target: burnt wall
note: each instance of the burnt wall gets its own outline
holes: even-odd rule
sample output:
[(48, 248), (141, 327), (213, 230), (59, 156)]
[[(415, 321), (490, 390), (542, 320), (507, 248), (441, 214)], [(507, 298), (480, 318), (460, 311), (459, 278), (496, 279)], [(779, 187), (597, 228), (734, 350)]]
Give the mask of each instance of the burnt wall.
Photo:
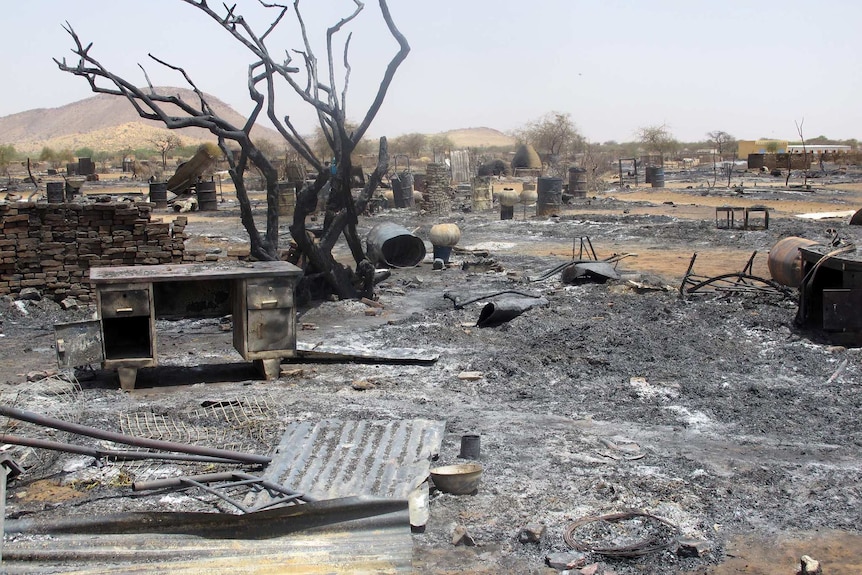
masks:
[(71, 296), (85, 302), (91, 301), (91, 287), (88, 279), (90, 267), (181, 263), (187, 259), (184, 246), (186, 217), (179, 217), (171, 223), (164, 223), (160, 219), (152, 220), (152, 204), (119, 202), (89, 204), (16, 202), (0, 204), (0, 295), (18, 294), (23, 288), (33, 287), (41, 291), (44, 296), (59, 300)]

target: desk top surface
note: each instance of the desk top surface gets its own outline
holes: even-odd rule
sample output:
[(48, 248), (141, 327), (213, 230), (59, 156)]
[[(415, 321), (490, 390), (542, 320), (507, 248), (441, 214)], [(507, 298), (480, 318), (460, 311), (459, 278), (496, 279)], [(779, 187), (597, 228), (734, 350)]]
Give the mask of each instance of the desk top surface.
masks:
[(281, 261), (265, 261), (261, 262), (225, 262), (128, 266), (98, 267), (90, 268), (90, 281), (95, 284), (109, 284), (139, 282), (158, 282), (224, 279), (237, 279), (261, 277), (299, 277), (303, 275), (302, 270), (289, 262)]

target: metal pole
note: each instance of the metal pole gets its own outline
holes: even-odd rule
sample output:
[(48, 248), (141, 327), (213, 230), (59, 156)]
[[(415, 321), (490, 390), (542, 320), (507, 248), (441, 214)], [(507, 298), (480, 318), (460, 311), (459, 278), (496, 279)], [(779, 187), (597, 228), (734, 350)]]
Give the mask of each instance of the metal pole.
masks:
[(27, 411), (0, 405), (0, 415), (64, 431), (95, 438), (141, 447), (222, 458), (244, 463), (261, 464), (267, 464), (271, 462), (271, 457), (249, 454), (227, 450), (197, 446), (167, 441), (135, 437), (68, 422)]

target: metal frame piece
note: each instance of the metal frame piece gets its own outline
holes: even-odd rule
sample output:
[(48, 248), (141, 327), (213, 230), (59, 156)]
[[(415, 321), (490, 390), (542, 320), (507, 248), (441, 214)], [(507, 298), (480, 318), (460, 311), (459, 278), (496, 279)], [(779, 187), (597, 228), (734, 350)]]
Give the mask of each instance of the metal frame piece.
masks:
[[(316, 499), (253, 475), (241, 472), (225, 472), (193, 476), (185, 476), (159, 480), (133, 483), (132, 487), (133, 491), (146, 491), (162, 489), (170, 489), (183, 490), (196, 487), (221, 499), (239, 509), (244, 513), (251, 513), (265, 509), (278, 506), (316, 501)], [(256, 506), (247, 506), (228, 496), (222, 491), (238, 487), (248, 487), (249, 491), (257, 493), (266, 491), (270, 498), (266, 503)], [(223, 482), (215, 487), (209, 484)]]
[(753, 275), (753, 261), (758, 251), (754, 251), (741, 271), (723, 274), (711, 277), (700, 276), (692, 272), (698, 253), (694, 253), (690, 261), (688, 268), (679, 288), (679, 292), (682, 297), (689, 295), (703, 293), (763, 294), (784, 297), (791, 297), (792, 290), (772, 280)]

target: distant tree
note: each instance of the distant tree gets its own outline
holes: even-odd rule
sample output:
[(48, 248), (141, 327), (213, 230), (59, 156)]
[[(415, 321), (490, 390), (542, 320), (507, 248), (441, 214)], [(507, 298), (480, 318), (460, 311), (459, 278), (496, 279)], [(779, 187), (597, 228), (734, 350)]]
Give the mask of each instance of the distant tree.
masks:
[(411, 157), (420, 157), (426, 148), (428, 138), (424, 134), (418, 133), (408, 133), (394, 138), (390, 143), (390, 147), (394, 153), (405, 154)]
[(567, 168), (567, 164), (574, 160), (575, 154), (583, 150), (585, 140), (576, 127), (569, 113), (551, 112), (536, 120), (529, 123), (515, 133), (517, 139), (525, 143), (531, 144), (549, 167), (552, 172), (562, 173)]
[(38, 159), (43, 162), (48, 162), (49, 164), (53, 164), (57, 157), (57, 152), (53, 148), (45, 146), (40, 152)]
[(7, 180), (10, 179), (9, 167), (13, 161), (17, 158), (17, 153), (13, 145), (9, 144), (10, 145), (0, 145), (0, 173), (6, 176)]
[(99, 166), (99, 170), (102, 174), (108, 172), (109, 164), (114, 155), (113, 153), (101, 150), (93, 153), (91, 157), (94, 162)]
[(676, 150), (679, 145), (678, 141), (673, 137), (667, 125), (663, 124), (639, 128), (637, 133), (638, 139), (648, 152), (653, 152), (659, 154), (662, 167), (666, 156)]
[(713, 186), (715, 186), (717, 179), (717, 165), (716, 156), (719, 161), (724, 161), (724, 153), (729, 151), (729, 149), (735, 142), (735, 138), (729, 133), (719, 130), (707, 132), (708, 143), (713, 150), (713, 165), (714, 175)]
[(778, 149), (778, 142), (774, 140), (768, 140), (765, 147), (767, 153), (773, 154), (777, 153)]
[(427, 137), (427, 147), (432, 154), (449, 150), (455, 147), (455, 145), (448, 135), (442, 134), (435, 134)]
[(89, 147), (83, 147), (74, 151), (74, 156), (78, 158), (93, 158), (94, 154), (94, 150)]
[(179, 137), (172, 133), (163, 133), (149, 140), (154, 146), (160, 155), (163, 169), (166, 169), (166, 162), (168, 154), (173, 150), (180, 148), (183, 144), (182, 140)]

